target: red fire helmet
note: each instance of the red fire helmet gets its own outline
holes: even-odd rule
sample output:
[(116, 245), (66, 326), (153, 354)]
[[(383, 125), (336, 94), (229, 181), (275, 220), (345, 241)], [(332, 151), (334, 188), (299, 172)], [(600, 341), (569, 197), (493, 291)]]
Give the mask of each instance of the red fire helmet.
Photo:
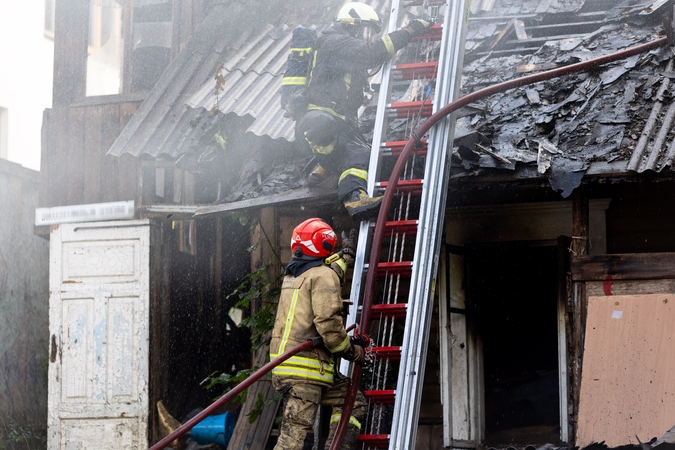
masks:
[(294, 228), (291, 243), (291, 249), (294, 255), (296, 254), (296, 249), (300, 249), (303, 255), (320, 258), (331, 255), (337, 243), (337, 236), (331, 227), (320, 219), (311, 217)]

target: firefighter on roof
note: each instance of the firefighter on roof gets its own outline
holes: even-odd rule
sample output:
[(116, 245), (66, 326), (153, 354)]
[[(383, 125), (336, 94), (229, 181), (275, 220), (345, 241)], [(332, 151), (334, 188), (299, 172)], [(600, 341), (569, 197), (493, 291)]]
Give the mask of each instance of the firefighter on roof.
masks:
[(420, 19), (412, 19), (405, 28), (371, 41), (370, 37), (380, 33), (381, 23), (379, 16), (369, 5), (350, 1), (339, 10), (334, 26), (323, 33), (316, 42), (314, 58), (307, 83), (307, 113), (296, 123), (296, 140), (309, 149), (317, 156), (320, 162), (308, 177), (308, 184), (313, 185), (319, 184), (331, 170), (339, 174), (338, 195), (352, 218), (356, 220), (372, 219), (378, 214), (382, 196), (370, 198), (367, 193), (367, 180), (370, 155), (370, 146), (357, 126), (357, 114), (364, 101), (364, 89), (368, 88), (368, 70), (376, 69), (399, 50), (409, 44), (413, 37), (423, 34), (430, 24)]
[[(365, 357), (363, 345), (368, 346), (364, 339), (351, 337), (347, 334), (342, 316), (343, 304), (340, 294), (341, 277), (346, 267), (345, 261), (340, 258), (331, 258), (338, 239), (331, 227), (319, 219), (313, 218), (301, 223), (294, 229), (291, 244), (293, 256), (286, 269), (270, 344), (270, 359), (274, 358), (287, 350), (312, 338), (319, 336), (324, 340), (322, 345), (297, 354), (272, 370), (272, 381), (277, 393), (283, 394), (284, 412), (276, 450), (302, 450), (306, 435), (312, 430), (317, 410), (320, 404), (332, 406), (328, 447), (337, 428), (348, 387), (348, 379), (338, 372), (335, 363), (336, 355), (362, 365)], [(358, 393), (342, 449), (354, 449), (366, 409), (364, 394)], [(353, 253), (353, 236), (342, 243), (345, 248), (340, 253)], [(337, 263), (333, 269), (330, 262)]]

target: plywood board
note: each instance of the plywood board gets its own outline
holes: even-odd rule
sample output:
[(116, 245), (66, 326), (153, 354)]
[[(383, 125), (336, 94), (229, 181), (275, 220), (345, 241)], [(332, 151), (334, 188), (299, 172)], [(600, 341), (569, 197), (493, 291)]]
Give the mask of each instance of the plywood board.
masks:
[(643, 295), (595, 296), (589, 297), (579, 408), (579, 419), (576, 446), (584, 447), (594, 442), (605, 441), (607, 446), (613, 447), (625, 444), (638, 444), (637, 438), (643, 442), (662, 435), (675, 424), (675, 306), (675, 294), (645, 294)]

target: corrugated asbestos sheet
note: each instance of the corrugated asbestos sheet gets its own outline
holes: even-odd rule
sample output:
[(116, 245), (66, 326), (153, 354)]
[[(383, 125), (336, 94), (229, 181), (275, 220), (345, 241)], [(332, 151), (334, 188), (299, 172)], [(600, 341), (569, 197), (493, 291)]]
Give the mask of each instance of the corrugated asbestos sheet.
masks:
[[(233, 12), (232, 6), (224, 4), (214, 6), (186, 47), (171, 64), (138, 111), (107, 153), (116, 157), (123, 154), (178, 157), (188, 152), (193, 145), (226, 114), (251, 117), (252, 122), (246, 132), (275, 139), (293, 140), (293, 122), (284, 117), (280, 105), (279, 92), (292, 29), (297, 24), (326, 26), (343, 2), (332, 0), (309, 2), (273, 0), (264, 5), (277, 14), (263, 14), (254, 6)], [(389, 0), (373, 0), (366, 2), (381, 12), (386, 10)], [(220, 73), (224, 81), (216, 99), (214, 92), (216, 85), (215, 75), (221, 63)]]
[(251, 115), (255, 120), (248, 130), (258, 136), (267, 135), (273, 139), (284, 138), (291, 141), (293, 134), (293, 122), (284, 117), (280, 109), (279, 89), (288, 51), (291, 34), (288, 30), (280, 29), (267, 25), (265, 29), (251, 40), (226, 62), (220, 70), (224, 83), (220, 92), (215, 94), (217, 82), (214, 77), (201, 87), (187, 102), (188, 107), (197, 109), (202, 108), (207, 111), (218, 110), (224, 114), (234, 113), (240, 116)]

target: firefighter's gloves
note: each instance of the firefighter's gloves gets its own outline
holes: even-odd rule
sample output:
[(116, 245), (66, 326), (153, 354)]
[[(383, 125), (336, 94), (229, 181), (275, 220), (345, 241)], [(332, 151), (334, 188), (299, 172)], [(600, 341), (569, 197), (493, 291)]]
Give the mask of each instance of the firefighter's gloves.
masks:
[(348, 237), (344, 230), (341, 234), (342, 242), (342, 249), (337, 253), (333, 254), (327, 258), (324, 262), (332, 268), (335, 271), (339, 278), (342, 285), (347, 268), (347, 267), (352, 265), (354, 260), (355, 255), (356, 229), (351, 229)]
[(363, 348), (368, 348), (370, 345), (370, 339), (369, 335), (364, 333), (361, 333), (350, 337), (350, 340), (353, 345), (355, 345), (359, 346)]
[(350, 341), (351, 345), (350, 347), (354, 349), (354, 356), (352, 361), (362, 366), (366, 361), (366, 350), (371, 346), (371, 341), (369, 335), (364, 333), (360, 333), (356, 332), (354, 336), (350, 336)]
[(356, 229), (351, 229), (348, 236), (343, 230), (341, 233), (342, 250), (341, 251), (343, 259), (349, 264), (353, 262), (355, 255), (356, 241), (357, 233)]
[(344, 280), (344, 276), (346, 272), (347, 268), (347, 262), (343, 258), (340, 252), (331, 255), (324, 260), (325, 264), (329, 266), (338, 276), (340, 280), (340, 284), (342, 284)]
[(431, 22), (421, 19), (414, 19), (409, 21), (407, 25), (404, 29), (412, 36), (410, 37), (416, 37), (425, 34), (428, 28), (432, 25)]
[(365, 362), (365, 352), (364, 348), (358, 345), (350, 344), (349, 348), (343, 353), (340, 356), (345, 359), (356, 363), (362, 366)]

